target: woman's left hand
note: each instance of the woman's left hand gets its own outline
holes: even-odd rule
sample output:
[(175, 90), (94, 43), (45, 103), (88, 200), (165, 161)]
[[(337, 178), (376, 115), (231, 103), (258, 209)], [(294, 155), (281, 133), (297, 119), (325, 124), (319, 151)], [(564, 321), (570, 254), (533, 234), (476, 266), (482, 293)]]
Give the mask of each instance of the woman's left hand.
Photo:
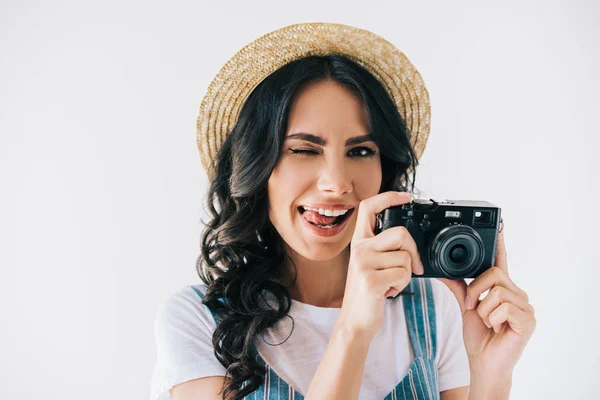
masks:
[[(474, 279), (469, 285), (463, 280), (452, 280), (441, 278), (437, 278), (448, 286), (458, 300), (463, 318), (463, 336), (471, 368), (477, 368), (476, 373), (488, 376), (510, 376), (527, 343), (535, 330), (536, 322), (533, 305), (529, 304), (528, 295), (509, 278), (503, 228), (499, 230), (497, 246), (496, 265)], [(488, 293), (483, 300), (479, 300), (480, 295), (489, 289)]]

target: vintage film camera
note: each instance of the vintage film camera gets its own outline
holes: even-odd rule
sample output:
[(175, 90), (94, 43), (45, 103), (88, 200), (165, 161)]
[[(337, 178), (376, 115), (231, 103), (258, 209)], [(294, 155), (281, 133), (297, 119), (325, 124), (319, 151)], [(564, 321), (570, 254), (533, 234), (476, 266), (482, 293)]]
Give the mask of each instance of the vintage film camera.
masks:
[(447, 200), (443, 201), (416, 199), (410, 203), (391, 207), (377, 215), (376, 234), (395, 226), (405, 226), (415, 241), (424, 266), (424, 275), (413, 275), (413, 277), (437, 277), (457, 280), (476, 277), (494, 265), (497, 245), (497, 240), (501, 215), (501, 209), (488, 202), (464, 200)]

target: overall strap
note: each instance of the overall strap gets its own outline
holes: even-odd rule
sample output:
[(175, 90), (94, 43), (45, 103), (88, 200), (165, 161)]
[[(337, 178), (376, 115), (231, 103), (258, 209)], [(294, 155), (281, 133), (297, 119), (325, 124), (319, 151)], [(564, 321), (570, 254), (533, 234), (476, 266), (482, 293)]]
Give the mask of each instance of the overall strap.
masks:
[(408, 294), (402, 296), (406, 321), (409, 335), (413, 348), (415, 354), (415, 358), (419, 356), (428, 359), (434, 359), (436, 355), (437, 340), (436, 327), (436, 323), (433, 292), (430, 278), (417, 278), (413, 277), (406, 289), (414, 294)]

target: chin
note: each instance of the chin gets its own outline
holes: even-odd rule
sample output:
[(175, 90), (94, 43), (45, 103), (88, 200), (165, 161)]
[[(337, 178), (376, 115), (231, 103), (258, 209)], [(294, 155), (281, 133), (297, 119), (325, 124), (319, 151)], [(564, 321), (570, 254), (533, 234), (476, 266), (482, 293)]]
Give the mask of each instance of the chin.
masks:
[(292, 249), (303, 257), (312, 261), (327, 261), (333, 259), (343, 253), (346, 248), (350, 245), (349, 241), (345, 246), (338, 243), (319, 243), (311, 245), (310, 248), (296, 249)]

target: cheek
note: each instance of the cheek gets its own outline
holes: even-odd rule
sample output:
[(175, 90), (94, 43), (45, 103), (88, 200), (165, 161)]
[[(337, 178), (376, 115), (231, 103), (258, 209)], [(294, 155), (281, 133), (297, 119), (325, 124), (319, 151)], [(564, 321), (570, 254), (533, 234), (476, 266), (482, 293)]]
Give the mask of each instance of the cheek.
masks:
[(377, 195), (381, 186), (382, 174), (381, 166), (378, 161), (357, 167), (353, 172), (354, 182), (354, 188), (358, 196), (357, 197), (361, 200)]
[[(290, 208), (293, 204), (306, 190), (306, 186), (310, 179), (308, 174), (300, 168), (298, 168), (289, 162), (283, 160), (273, 170), (268, 182), (269, 213), (272, 221), (275, 223), (277, 214), (288, 213)], [(279, 206), (273, 209), (273, 205)]]

